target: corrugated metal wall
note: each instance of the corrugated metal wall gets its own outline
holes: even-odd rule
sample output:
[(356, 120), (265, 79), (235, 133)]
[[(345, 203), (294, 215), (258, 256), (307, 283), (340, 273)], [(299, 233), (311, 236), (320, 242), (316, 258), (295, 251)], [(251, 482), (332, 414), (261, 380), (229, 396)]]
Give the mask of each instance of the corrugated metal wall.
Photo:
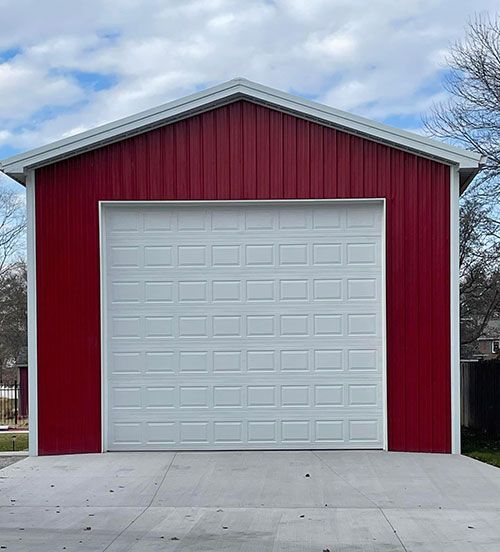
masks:
[(176, 200), (386, 197), (387, 201), (387, 329), (389, 446), (391, 450), (449, 452), (451, 447), (450, 406), (450, 271), (449, 168), (445, 165), (249, 103), (241, 101), (38, 170), (36, 174), (37, 274), (38, 297), (39, 449), (41, 454), (93, 452), (101, 450), (100, 338), (98, 200)]

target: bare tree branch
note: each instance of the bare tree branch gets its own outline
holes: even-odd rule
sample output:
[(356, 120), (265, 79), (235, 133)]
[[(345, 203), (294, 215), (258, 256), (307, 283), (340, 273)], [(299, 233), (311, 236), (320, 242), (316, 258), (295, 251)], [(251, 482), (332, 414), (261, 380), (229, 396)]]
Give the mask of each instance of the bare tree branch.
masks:
[(470, 354), (477, 339), (487, 333), (490, 320), (500, 317), (500, 98), (500, 16), (477, 15), (467, 25), (464, 38), (451, 47), (447, 60), (447, 75), (444, 84), (449, 96), (446, 101), (435, 105), (424, 122), (425, 127), (433, 136), (476, 151), (487, 157), (488, 161), (461, 202), (459, 253), (460, 267), (461, 344)]

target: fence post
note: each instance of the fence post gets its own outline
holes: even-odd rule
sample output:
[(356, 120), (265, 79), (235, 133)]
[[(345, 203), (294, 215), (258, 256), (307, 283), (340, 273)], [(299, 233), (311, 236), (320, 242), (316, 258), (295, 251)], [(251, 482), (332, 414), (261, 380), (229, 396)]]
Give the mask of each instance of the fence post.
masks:
[(18, 383), (16, 379), (14, 386), (14, 408), (15, 424), (17, 427), (18, 421)]

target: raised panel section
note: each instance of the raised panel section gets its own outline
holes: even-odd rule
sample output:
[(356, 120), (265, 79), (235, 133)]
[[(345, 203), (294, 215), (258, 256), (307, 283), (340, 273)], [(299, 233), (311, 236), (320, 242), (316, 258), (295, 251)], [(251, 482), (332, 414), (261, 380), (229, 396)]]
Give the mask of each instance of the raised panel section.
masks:
[(354, 336), (375, 336), (377, 333), (377, 322), (375, 314), (348, 314), (348, 331), (349, 335)]
[(140, 217), (138, 211), (133, 209), (121, 209), (121, 210), (110, 211), (108, 220), (109, 228), (111, 233), (136, 232), (139, 230), (139, 223)]
[(268, 266), (274, 264), (274, 249), (273, 245), (246, 245), (246, 262), (247, 266)]
[(213, 351), (213, 368), (214, 372), (240, 372), (242, 368), (241, 365), (241, 358), (242, 354), (241, 351)]
[(247, 336), (252, 337), (264, 337), (262, 336), (273, 337), (275, 334), (275, 325), (274, 316), (270, 315), (265, 315), (261, 316), (255, 315), (247, 316), (246, 322), (247, 326)]
[(339, 315), (329, 314), (314, 315), (314, 331), (315, 335), (320, 336), (338, 336), (342, 335), (342, 316)]
[(342, 248), (341, 244), (334, 243), (336, 244), (313, 244), (313, 264), (318, 265), (338, 265), (342, 263)]
[(110, 247), (110, 268), (128, 268), (139, 267), (139, 247), (133, 246), (117, 246), (119, 245)]
[(347, 261), (349, 265), (356, 264), (373, 265), (376, 261), (376, 245), (373, 243), (352, 243), (347, 245)]
[(305, 407), (309, 406), (309, 390), (308, 386), (300, 385), (283, 385), (281, 389), (281, 405), (284, 407)]
[(373, 277), (368, 279), (349, 279), (347, 282), (348, 295), (348, 299), (353, 300), (375, 300), (377, 295), (376, 288), (376, 281)]
[(213, 337), (241, 337), (241, 316), (213, 316)]
[(153, 316), (146, 316), (145, 319), (145, 337), (158, 339), (163, 338), (169, 338), (173, 337), (174, 333), (174, 321), (173, 317)]
[(183, 246), (178, 246), (178, 265), (181, 267), (201, 267), (206, 266), (206, 246), (190, 245)]
[(341, 406), (344, 404), (343, 393), (343, 385), (317, 385), (315, 388), (315, 405), (322, 407)]
[(167, 282), (163, 282), (145, 282), (145, 302), (150, 303), (171, 303), (173, 300), (173, 283), (169, 281)]
[(148, 210), (143, 213), (144, 217), (144, 232), (168, 232), (172, 230), (172, 213), (160, 208), (156, 210), (152, 209)]
[(299, 421), (295, 420), (288, 420), (281, 423), (282, 439), (284, 443), (291, 442), (295, 443), (300, 442), (310, 442), (310, 422), (307, 420), (303, 420)]
[(154, 387), (146, 387), (144, 391), (144, 402), (146, 408), (174, 408), (176, 405), (175, 386), (161, 387), (156, 386)]
[(337, 350), (321, 349), (314, 351), (314, 366), (315, 370), (320, 371), (341, 371), (344, 369), (343, 362), (343, 350)]
[(315, 279), (313, 283), (313, 297), (315, 301), (337, 301), (342, 299), (342, 280), (338, 279)]
[(315, 437), (317, 442), (330, 443), (340, 443), (344, 441), (344, 424), (343, 420), (317, 420), (315, 423)]
[(207, 316), (181, 316), (178, 318), (179, 330), (179, 337), (207, 337)]
[(208, 387), (204, 386), (196, 386), (186, 387), (182, 386), (179, 388), (180, 394), (180, 408), (208, 408)]
[(279, 244), (279, 261), (280, 265), (284, 266), (291, 265), (307, 265), (308, 259), (307, 244)]
[(274, 365), (275, 359), (275, 355), (274, 351), (261, 351), (256, 350), (252, 351), (247, 351), (247, 369), (249, 372), (258, 371), (256, 372), (265, 371), (274, 371), (275, 367)]
[(275, 298), (274, 284), (274, 280), (248, 280), (246, 283), (246, 293), (247, 301), (273, 301)]
[(269, 385), (252, 385), (248, 386), (247, 393), (247, 403), (249, 407), (276, 407), (276, 391), (275, 386)]
[(130, 316), (128, 317), (114, 317), (111, 322), (111, 331), (112, 329), (111, 337), (119, 339), (135, 338), (139, 338), (141, 333), (141, 321), (139, 317), (134, 317)]
[(118, 351), (111, 354), (110, 363), (110, 369), (113, 374), (140, 374), (141, 372), (143, 363), (141, 355), (139, 352), (122, 352)]
[(309, 332), (308, 323), (309, 316), (305, 314), (303, 315), (281, 315), (280, 320), (280, 330), (282, 336), (307, 336)]
[(240, 386), (215, 386), (213, 390), (213, 401), (214, 407), (227, 407), (225, 408), (231, 407), (242, 408), (242, 391)]
[(267, 421), (256, 420), (254, 421), (248, 421), (248, 440), (250, 443), (269, 444), (276, 443), (277, 439), (276, 422), (272, 420)]
[(144, 266), (147, 268), (154, 268), (171, 267), (173, 264), (173, 255), (171, 246), (144, 246)]
[(212, 265), (215, 267), (236, 267), (240, 266), (240, 249), (239, 245), (213, 245), (212, 248)]
[(174, 373), (176, 366), (176, 361), (174, 353), (171, 351), (152, 351), (145, 353), (145, 366), (146, 372), (159, 373)]
[(172, 422), (149, 422), (146, 424), (145, 439), (147, 444), (154, 445), (172, 445), (178, 441), (176, 424)]
[(183, 281), (179, 282), (178, 287), (178, 302), (205, 302), (207, 299), (207, 282), (203, 280), (201, 281)]
[(114, 303), (137, 303), (141, 301), (140, 282), (113, 282), (111, 286), (111, 301)]
[(228, 421), (222, 421), (220, 422), (214, 422), (214, 442), (224, 444), (238, 444), (243, 442), (243, 423), (240, 421), (236, 421), (232, 422)]
[(281, 371), (285, 372), (290, 371), (309, 371), (309, 351), (305, 350), (282, 350), (280, 357), (280, 365)]
[(241, 282), (238, 280), (220, 280), (212, 282), (212, 298), (213, 302), (241, 301)]
[(305, 301), (309, 299), (308, 290), (308, 280), (280, 280), (280, 301)]
[(179, 369), (181, 373), (199, 373), (208, 372), (208, 353), (205, 351), (196, 351), (191, 350), (187, 351), (179, 351)]

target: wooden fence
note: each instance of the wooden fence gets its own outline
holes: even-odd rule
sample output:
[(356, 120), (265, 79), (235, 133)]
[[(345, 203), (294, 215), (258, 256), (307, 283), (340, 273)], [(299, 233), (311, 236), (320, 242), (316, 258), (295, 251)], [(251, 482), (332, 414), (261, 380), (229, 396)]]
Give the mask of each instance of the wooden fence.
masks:
[(463, 426), (479, 431), (485, 432), (494, 437), (500, 438), (500, 360), (472, 362), (461, 361), (461, 421)]

